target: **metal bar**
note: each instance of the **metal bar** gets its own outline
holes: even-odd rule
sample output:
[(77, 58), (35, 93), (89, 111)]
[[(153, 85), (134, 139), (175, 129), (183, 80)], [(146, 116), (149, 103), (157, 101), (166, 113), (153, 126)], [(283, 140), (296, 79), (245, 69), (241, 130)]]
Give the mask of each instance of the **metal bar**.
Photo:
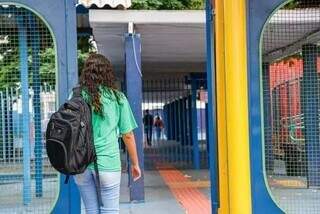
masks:
[(10, 140), (10, 121), (9, 114), (10, 116), (10, 105), (9, 98), (8, 87), (6, 87), (5, 92), (5, 104), (4, 102), (5, 110), (4, 108), (5, 116), (5, 138), (4, 142), (5, 146), (6, 162), (10, 162), (10, 152), (9, 148)]
[[(19, 90), (17, 87), (15, 90), (16, 99), (17, 99), (16, 105), (17, 103), (17, 122), (16, 120), (17, 126), (16, 124), (17, 130), (17, 136), (19, 142), (20, 140), (20, 136), (21, 138), (20, 133), (21, 133), (20, 126), (21, 125), (20, 122), (20, 115), (18, 109), (19, 111), (19, 101), (18, 103), (19, 97)], [(21, 159), (21, 155), (20, 148), (19, 149), (19, 162), (23, 161)]]
[(179, 159), (178, 161), (182, 163), (183, 159), (183, 153), (182, 149), (183, 141), (184, 140), (183, 137), (183, 121), (182, 116), (183, 118), (182, 109), (182, 99), (180, 95), (179, 97), (178, 104), (178, 108), (179, 124), (179, 142), (178, 147)]
[(42, 156), (42, 137), (41, 130), (42, 132), (41, 121), (41, 113), (40, 88), (41, 84), (40, 73), (40, 36), (37, 30), (38, 26), (37, 27), (37, 22), (33, 14), (29, 14), (28, 19), (29, 17), (29, 30), (33, 39), (31, 50), (31, 54), (32, 60), (31, 69), (33, 81), (33, 93), (34, 91), (33, 100), (34, 122), (34, 141), (35, 167), (35, 191), (36, 197), (42, 197), (43, 193), (43, 189)]
[[(175, 110), (176, 105), (175, 102), (177, 101), (173, 100), (172, 103), (172, 111), (173, 127), (173, 138), (172, 145), (170, 147), (171, 150), (170, 155), (171, 157), (170, 158), (171, 162), (174, 162), (175, 160), (175, 146), (174, 146), (176, 142), (177, 138), (177, 132), (176, 115), (176, 108)], [(174, 97), (172, 98), (174, 99)]]
[[(167, 109), (167, 116), (166, 118), (167, 122), (166, 127), (167, 133), (167, 137), (166, 142), (167, 140), (165, 147), (165, 161), (168, 161), (169, 151), (168, 145), (171, 139), (171, 112), (170, 112), (171, 110), (169, 101), (170, 101), (168, 97), (169, 97), (169, 95), (166, 89), (165, 92), (165, 101), (167, 104), (166, 103)], [(166, 85), (170, 82), (166, 79), (165, 82)]]
[(188, 95), (188, 144), (189, 154), (190, 162), (193, 166), (194, 165), (193, 150), (192, 151), (193, 146), (192, 135), (192, 100), (191, 95), (192, 94)]
[[(168, 111), (167, 122), (167, 137), (166, 154), (166, 161), (168, 161), (169, 157), (169, 148), (170, 142), (172, 139), (172, 124), (171, 120), (172, 122), (171, 115), (171, 105), (170, 100), (168, 97), (168, 102), (167, 107)], [(168, 96), (169, 96), (169, 94), (165, 95)]]
[[(169, 120), (170, 114), (170, 110), (168, 102), (166, 100), (166, 140), (169, 141), (170, 139), (170, 118)], [(166, 94), (165, 96), (167, 96)]]
[[(182, 128), (181, 126), (182, 138), (181, 144), (182, 154), (182, 160), (185, 164), (186, 160), (187, 162), (186, 157), (186, 148), (185, 150), (186, 146), (186, 137), (185, 133), (186, 127), (185, 129), (186, 124), (185, 111), (185, 99), (183, 96), (181, 99), (181, 106), (180, 110), (181, 114), (181, 120)], [(184, 92), (183, 90), (182, 92)]]
[[(177, 141), (177, 123), (176, 106), (176, 100), (173, 100), (172, 103), (172, 110), (173, 126), (173, 139), (172, 144), (170, 148), (171, 150), (171, 155), (170, 153), (171, 159), (170, 157), (171, 162), (175, 162), (176, 158), (175, 153), (176, 155), (176, 149), (175, 145)], [(175, 93), (173, 96), (173, 99), (175, 99)]]
[(172, 111), (173, 127), (173, 140), (176, 141), (177, 139), (177, 130), (176, 115), (175, 104), (175, 100), (173, 100), (172, 103)]
[(178, 148), (178, 160), (179, 164), (181, 164), (183, 160), (182, 143), (183, 145), (183, 134), (182, 123), (183, 125), (182, 116), (182, 91), (181, 86), (182, 88), (181, 80), (179, 80), (177, 81), (179, 90), (178, 94), (177, 111), (178, 118), (179, 136), (179, 143), (177, 144)]
[(166, 107), (166, 113), (165, 118), (166, 122), (165, 123), (164, 134), (165, 132), (164, 139), (164, 153), (165, 157), (164, 161), (166, 161), (167, 151), (167, 147), (169, 140), (169, 133), (170, 129), (169, 124), (169, 112), (168, 97), (168, 93), (166, 89), (167, 87), (167, 79), (164, 79), (164, 88), (163, 101)]
[(176, 96), (177, 96), (175, 93), (175, 99), (176, 99), (174, 103), (174, 107), (175, 111), (174, 110), (175, 114), (174, 112), (175, 118), (175, 123), (176, 129), (175, 127), (176, 132), (175, 134), (176, 136), (174, 150), (174, 162), (178, 162), (179, 160), (179, 144), (180, 138), (179, 134), (180, 136), (179, 130), (180, 132), (179, 127), (179, 101)]
[(160, 138), (161, 154), (161, 162), (164, 162), (165, 160), (165, 146), (166, 144), (164, 143), (165, 135), (166, 126), (165, 123), (165, 102), (165, 81), (163, 80), (161, 80), (161, 91), (160, 96), (159, 103), (162, 103), (163, 106), (161, 107), (162, 109), (162, 118), (163, 126), (160, 134)]
[(184, 123), (184, 136), (185, 140), (184, 145), (184, 151), (185, 155), (184, 153), (185, 159), (183, 160), (187, 163), (185, 164), (189, 164), (190, 159), (189, 158), (189, 148), (188, 131), (188, 120), (187, 103), (187, 97), (184, 97), (183, 100), (183, 107)]
[(197, 83), (196, 79), (192, 79), (191, 82), (191, 133), (192, 137), (193, 153), (194, 168), (196, 169), (200, 169), (200, 154), (199, 149), (198, 132), (197, 123), (198, 125), (197, 110)]
[(11, 87), (10, 90), (8, 88), (9, 106), (9, 112), (8, 116), (9, 124), (8, 128), (9, 128), (8, 140), (9, 146), (8, 144), (9, 154), (9, 162), (15, 163), (13, 161), (13, 142), (14, 132), (13, 125), (14, 127), (13, 114), (13, 98), (11, 92)]
[(23, 124), (23, 202), (25, 206), (31, 203), (31, 183), (30, 162), (30, 139), (29, 135), (30, 131), (29, 126), (30, 117), (29, 108), (29, 93), (28, 70), (28, 57), (27, 34), (27, 30), (25, 25), (23, 16), (17, 16), (17, 23), (19, 31), (18, 30), (19, 38), (19, 46), (20, 68), (20, 76), (22, 95), (22, 102)]
[(185, 127), (184, 109), (184, 80), (182, 79), (180, 79), (180, 106), (179, 110), (180, 116), (180, 121), (181, 127), (180, 125), (181, 139), (180, 148), (181, 156), (181, 160), (184, 165), (186, 164), (185, 161), (185, 131), (184, 133)]
[[(200, 133), (200, 136), (201, 144), (199, 144), (200, 150), (199, 154), (200, 156), (200, 166), (201, 168), (201, 164), (205, 161), (205, 157), (206, 157), (205, 153), (203, 149), (203, 137), (204, 139), (203, 132), (204, 128), (203, 126), (204, 120), (204, 116), (203, 114), (205, 109), (203, 109), (203, 104), (204, 104), (202, 100), (199, 100), (199, 109), (197, 109), (198, 123), (199, 127), (198, 128), (198, 137)], [(202, 83), (198, 83), (199, 86)], [(199, 79), (198, 81), (200, 82)], [(198, 138), (199, 140), (199, 137)]]
[(275, 117), (276, 123), (275, 125), (276, 139), (279, 147), (280, 142), (281, 144), (280, 138), (280, 134), (281, 120), (280, 122), (281, 114), (280, 97), (280, 88), (278, 87), (276, 88), (275, 89)]
[(304, 123), (305, 129), (303, 129), (304, 134), (306, 143), (306, 153), (308, 166), (307, 173), (308, 186), (320, 186), (320, 170), (319, 172), (320, 164), (320, 149), (319, 138), (320, 134), (319, 127), (319, 118), (318, 114), (319, 106), (319, 90), (318, 81), (317, 64), (317, 60), (318, 46), (313, 44), (307, 44), (302, 47), (303, 65), (303, 77), (301, 85), (301, 94), (302, 112), (304, 116)]
[[(172, 94), (171, 96), (171, 100), (172, 98), (171, 105), (171, 110), (172, 126), (172, 139), (171, 143), (169, 147), (169, 160), (170, 162), (174, 162), (174, 156), (173, 158), (174, 150), (174, 144), (176, 140), (176, 129), (175, 112), (175, 105), (174, 101), (175, 102), (172, 97)], [(171, 80), (170, 83), (172, 82)]]
[(1, 90), (0, 94), (1, 104), (1, 121), (2, 137), (2, 146), (3, 152), (2, 150), (3, 155), (3, 159), (4, 163), (6, 162), (6, 158), (5, 143), (5, 125), (6, 127), (5, 120), (5, 116), (4, 99), (3, 93)]
[(209, 140), (209, 130), (208, 125), (209, 127), (209, 122), (208, 120), (209, 114), (208, 110), (209, 106), (207, 102), (205, 105), (205, 124), (206, 128), (205, 126), (206, 147), (206, 152), (207, 156), (206, 157), (208, 165), (209, 167), (210, 162), (209, 158), (210, 156), (209, 152), (210, 148), (209, 142), (208, 138)]
[(265, 137), (264, 142), (265, 140), (265, 153), (267, 158), (266, 159), (265, 166), (267, 171), (272, 171), (273, 169), (273, 163), (274, 159), (273, 155), (272, 136), (272, 123), (271, 107), (270, 86), (270, 64), (268, 63), (263, 63), (262, 70), (263, 68), (262, 72), (263, 78), (262, 76), (263, 86), (263, 97), (264, 103), (263, 107), (264, 117), (264, 123)]
[(12, 152), (12, 158), (13, 164), (16, 164), (16, 157), (15, 148), (16, 150), (15, 145), (15, 137), (16, 127), (16, 123), (13, 121), (15, 121), (13, 117), (14, 115), (13, 107), (15, 96), (14, 97), (13, 87), (11, 87), (10, 89), (11, 105), (10, 103), (11, 109), (11, 118), (10, 118), (12, 121), (12, 135), (11, 139), (12, 141), (11, 148), (10, 148)]
[[(143, 105), (144, 109), (142, 109), (143, 111), (143, 115), (145, 115), (146, 105), (146, 89), (145, 91), (146, 83), (144, 79), (142, 82), (142, 98), (144, 106)], [(143, 140), (144, 148), (144, 152), (147, 152), (146, 147), (147, 147), (146, 140), (146, 134), (144, 122), (143, 120)], [(123, 91), (126, 91), (124, 90), (125, 88), (125, 86), (124, 85), (126, 84), (122, 84)], [(126, 82), (126, 80), (123, 81)]]
[(12, 161), (12, 126), (12, 104), (9, 89), (7, 86), (6, 91), (6, 108), (7, 106), (6, 113), (7, 126), (6, 135), (6, 139), (7, 139), (6, 143), (6, 147), (7, 159), (10, 164)]

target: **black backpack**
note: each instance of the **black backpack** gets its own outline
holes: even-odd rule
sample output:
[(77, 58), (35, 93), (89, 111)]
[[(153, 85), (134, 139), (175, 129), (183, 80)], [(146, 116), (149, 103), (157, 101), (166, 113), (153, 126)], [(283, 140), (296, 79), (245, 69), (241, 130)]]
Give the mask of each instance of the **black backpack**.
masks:
[(70, 175), (82, 174), (85, 171), (89, 164), (93, 161), (97, 179), (96, 185), (98, 200), (99, 204), (103, 206), (101, 199), (100, 182), (97, 162), (97, 158), (94, 145), (92, 128), (91, 117), (91, 108), (89, 104), (85, 102), (81, 95), (81, 87), (77, 87), (73, 89), (73, 94), (72, 98), (62, 105), (57, 112), (53, 113), (48, 123), (46, 134), (46, 146), (47, 152), (50, 162), (55, 169), (66, 175), (65, 183), (68, 183)]

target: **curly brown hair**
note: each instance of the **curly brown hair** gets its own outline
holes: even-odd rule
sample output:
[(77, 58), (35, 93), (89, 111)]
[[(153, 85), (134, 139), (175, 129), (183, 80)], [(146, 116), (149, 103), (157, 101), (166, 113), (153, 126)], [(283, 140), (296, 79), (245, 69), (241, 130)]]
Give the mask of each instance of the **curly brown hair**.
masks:
[(80, 84), (81, 88), (87, 92), (90, 98), (88, 103), (93, 106), (94, 112), (99, 113), (97, 114), (103, 115), (103, 111), (102, 104), (100, 99), (101, 93), (101, 87), (105, 87), (114, 91), (115, 93), (117, 90), (115, 83), (116, 79), (112, 67), (111, 63), (105, 56), (95, 53), (91, 53), (87, 59), (84, 64), (84, 67), (81, 73), (80, 80)]

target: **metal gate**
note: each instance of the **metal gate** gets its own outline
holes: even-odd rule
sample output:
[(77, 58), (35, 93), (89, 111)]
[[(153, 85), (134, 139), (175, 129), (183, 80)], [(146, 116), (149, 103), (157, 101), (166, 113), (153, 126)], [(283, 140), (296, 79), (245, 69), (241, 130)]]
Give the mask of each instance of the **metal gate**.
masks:
[(320, 89), (319, 85), (320, 59), (319, 37), (320, 15), (320, 2), (316, 0), (307, 0), (303, 1), (293, 1), (285, 5), (271, 17), (265, 28), (263, 35), (263, 86), (264, 127), (265, 153), (265, 162), (266, 178), (275, 201), (286, 213), (319, 213), (320, 207), (318, 201), (320, 197), (319, 189), (320, 185), (320, 143), (320, 119), (319, 115), (320, 105)]
[(207, 101), (206, 80), (186, 77), (185, 78), (146, 80), (143, 81), (143, 102), (142, 106), (144, 117), (143, 121), (144, 125), (144, 142), (145, 164), (145, 169), (154, 169), (157, 167), (167, 168), (174, 167), (182, 169), (191, 168), (208, 168), (208, 148), (206, 131), (207, 127), (206, 121), (207, 115)]
[(49, 213), (57, 199), (59, 190), (58, 173), (51, 167), (46, 154), (45, 147), (44, 134), (49, 117), (56, 108), (56, 54), (54, 42), (51, 34), (45, 23), (34, 13), (22, 7), (8, 4), (0, 4), (0, 11), (0, 167), (0, 213)]

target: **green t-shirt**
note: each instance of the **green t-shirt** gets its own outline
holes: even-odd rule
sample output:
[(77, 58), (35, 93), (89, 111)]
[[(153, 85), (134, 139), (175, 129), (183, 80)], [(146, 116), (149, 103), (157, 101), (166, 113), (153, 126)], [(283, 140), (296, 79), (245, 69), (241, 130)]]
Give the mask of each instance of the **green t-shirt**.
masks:
[[(101, 98), (101, 102), (103, 106), (103, 116), (97, 114), (92, 111), (92, 122), (94, 139), (94, 143), (96, 150), (98, 162), (98, 167), (100, 171), (121, 171), (121, 166), (120, 155), (118, 139), (121, 134), (125, 134), (130, 132), (134, 129), (138, 127), (134, 117), (131, 109), (127, 99), (122, 92), (115, 92), (109, 89), (105, 88), (101, 88), (100, 91)], [(83, 98), (88, 98), (86, 92), (82, 92)], [(94, 165), (90, 163), (89, 169), (94, 169)], [(117, 98), (115, 94), (115, 93), (117, 93)]]

